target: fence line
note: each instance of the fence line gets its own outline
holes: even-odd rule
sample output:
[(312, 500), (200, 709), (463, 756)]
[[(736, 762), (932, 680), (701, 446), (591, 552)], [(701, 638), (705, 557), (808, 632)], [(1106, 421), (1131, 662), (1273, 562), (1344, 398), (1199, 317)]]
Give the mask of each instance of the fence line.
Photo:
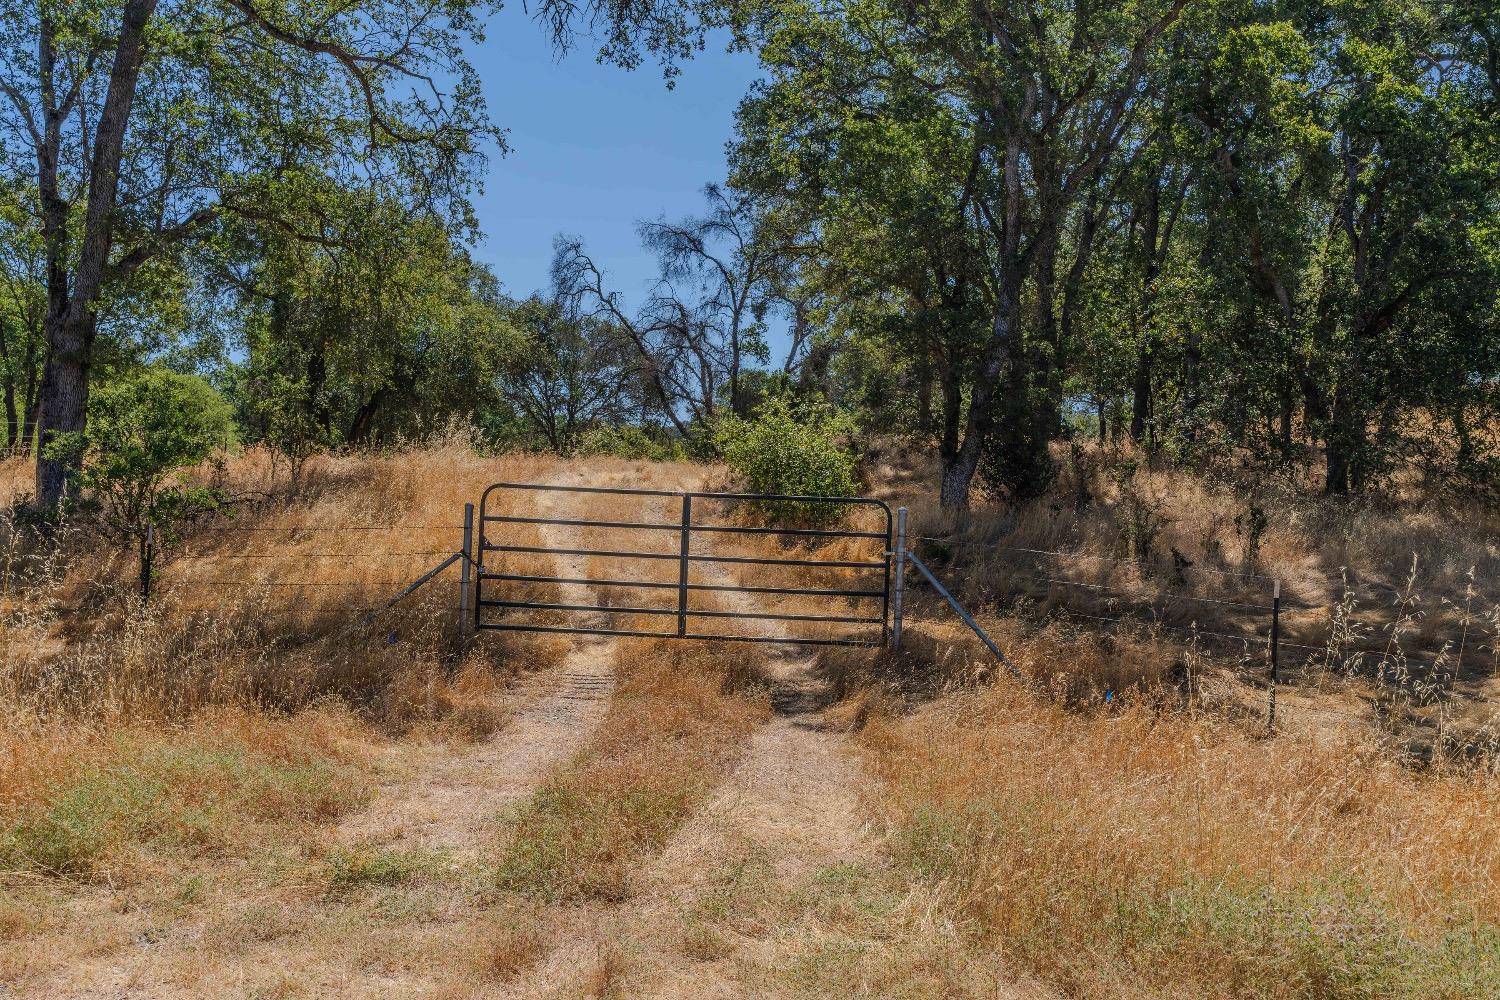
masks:
[(280, 554), (206, 553), (178, 553), (173, 556), (174, 561), (187, 560), (259, 560), (272, 561), (290, 559), (335, 558), (385, 558), (442, 555), (448, 554), (452, 550), (444, 549), (412, 551), (388, 551), (374, 552), (364, 551), (333, 553), (284, 553)]
[(1274, 609), (1272, 605), (1251, 604), (1178, 593), (1170, 591), (1154, 591), (1149, 594), (1139, 594), (1120, 588), (1115, 588), (1104, 585), (1062, 579), (1015, 574), (1011, 574), (1011, 579), (1021, 579), (1033, 582), (1074, 587), (1112, 593), (1137, 600), (1154, 598), (1163, 599), (1182, 600), (1215, 605), (1270, 612)]
[[(1267, 725), (1274, 729), (1277, 712), (1276, 693), (1279, 681), (1280, 649), (1298, 652), (1302, 668), (1316, 669), (1321, 658), (1324, 669), (1338, 669), (1341, 663), (1351, 663), (1355, 668), (1374, 667), (1383, 678), (1392, 663), (1403, 663), (1436, 676), (1443, 667), (1456, 674), (1467, 667), (1484, 668), (1484, 633), (1476, 635), (1472, 654), (1459, 659), (1448, 640), (1436, 654), (1425, 655), (1400, 648), (1339, 647), (1338, 643), (1312, 644), (1287, 640), (1280, 635), (1282, 610), (1314, 611), (1331, 617), (1339, 603), (1316, 604), (1283, 599), (1278, 578), (1261, 574), (1236, 573), (1195, 566), (1176, 565), (1177, 580), (1186, 585), (1185, 573), (1198, 572), (1234, 579), (1270, 582), (1272, 586), (1272, 604), (1200, 596), (1157, 587), (1143, 593), (1123, 587), (1046, 575), (1047, 568), (1033, 563), (1029, 573), (1021, 566), (1004, 565), (995, 576), (1014, 593), (1038, 599), (1036, 594), (1027, 594), (1028, 584), (1097, 593), (1108, 607), (1129, 606), (1120, 617), (1077, 611), (1066, 596), (1061, 599), (1058, 617), (1143, 629), (1159, 634), (1164, 631), (1236, 645), (1248, 654), (1251, 647), (1267, 648), (1268, 670), (1263, 682), (1268, 692)], [(1266, 616), (1267, 622), (1249, 625), (1253, 634), (1233, 634), (1199, 627), (1174, 625), (1162, 620), (1165, 603), (1176, 601)], [(1140, 570), (1139, 562), (1083, 553), (999, 545), (989, 550), (1010, 562), (1012, 556), (1079, 560)], [(1395, 622), (1371, 622), (1367, 639), (1379, 640), (1381, 631), (1389, 633), (1393, 644), (1399, 640)], [(925, 541), (951, 544), (951, 540), (917, 535)]]
[(195, 587), (199, 586), (233, 588), (252, 590), (260, 588), (345, 587), (374, 586), (403, 586), (407, 580), (397, 580), (344, 580), (322, 581), (270, 581), (248, 580), (196, 580), (160, 582), (162, 586), (169, 586), (173, 583), (188, 587)]
[[(1067, 606), (1064, 610), (1068, 616), (1099, 621), (1146, 626), (1205, 636), (1214, 636), (1236, 641), (1258, 643), (1267, 640), (1263, 637), (1238, 636), (1201, 629), (1172, 625), (1153, 619), (1099, 616), (1079, 611)], [(1346, 648), (1336, 655), (1354, 655), (1379, 657), (1383, 659), (1400, 659), (1436, 669), (1439, 663), (1438, 656), (1428, 657), (1400, 650), (1361, 648)], [(1329, 647), (1295, 642), (1279, 637), (1277, 645), (1282, 648), (1303, 650), (1315, 653), (1329, 653)], [(1089, 584), (1074, 584), (1069, 581), (1045, 581), (1085, 587), (1094, 587)], [(1264, 610), (1271, 611), (1268, 605)]]
[(1204, 637), (1217, 638), (1249, 646), (1257, 646), (1268, 642), (1265, 638), (1253, 636), (1239, 636), (1227, 633), (1223, 633), (1186, 626), (1174, 626), (1158, 621), (1094, 615), (1067, 609), (1065, 613), (1069, 618), (1079, 618), (1109, 623), (1116, 623), (1154, 629), (1164, 629), (1189, 634), (1196, 637)]
[(216, 532), (272, 532), (276, 531), (297, 533), (318, 532), (380, 531), (413, 530), (440, 530), (463, 531), (463, 524), (447, 524), (437, 525), (417, 524), (306, 526), (248, 526), (247, 525), (215, 525), (212, 530)]
[[(174, 554), (172, 562), (198, 564), (217, 560), (263, 562), (336, 559), (358, 562), (450, 555), (451, 559), (417, 583), (424, 582), (458, 558), (451, 548), (388, 551), (245, 553), (182, 552)], [(1055, 577), (1010, 573), (1008, 579), (1115, 595), (1141, 605), (1173, 600), (1257, 613), (1275, 613), (1275, 606), (1156, 589), (1143, 594), (1108, 585)], [(247, 594), (260, 590), (290, 590), (336, 588), (361, 592), (371, 588), (407, 586), (408, 579), (343, 579), (329, 580), (266, 580), (226, 579), (158, 581), (173, 592), (196, 587), (239, 590)], [(224, 524), (208, 529), (219, 534), (276, 532), (293, 535), (412, 531), (463, 531), (463, 524), (406, 524), (393, 523), (298, 526)], [(1066, 617), (1111, 624), (1178, 633), (1198, 638), (1234, 643), (1247, 650), (1271, 641), (1268, 636), (1234, 634), (1133, 616), (1110, 617), (1076, 610), (1064, 604)], [(1396, 660), (1435, 670), (1444, 660), (1443, 654), (1425, 656), (1399, 649), (1344, 648), (1301, 643), (1278, 637), (1275, 646), (1308, 653), (1305, 663), (1312, 663), (1320, 654), (1330, 661), (1372, 658), (1380, 664)], [(1016, 546), (996, 546), (996, 552), (1097, 562), (1139, 568), (1136, 562), (1104, 556)], [(276, 613), (296, 617), (324, 616), (340, 613), (367, 615), (366, 624), (394, 601), (378, 607), (338, 605), (322, 609), (287, 609)], [(1238, 573), (1194, 566), (1179, 566), (1177, 571), (1205, 573), (1233, 579), (1275, 582), (1273, 577), (1250, 573)], [(1319, 605), (1282, 601), (1280, 607), (1330, 612), (1337, 604)], [(224, 607), (210, 604), (177, 605), (181, 611), (205, 611)], [(48, 558), (46, 553), (13, 554), (12, 560)], [(1458, 670), (1466, 665), (1452, 657), (1446, 661)], [(915, 536), (927, 541), (944, 542), (948, 540), (926, 536)]]
[[(1105, 562), (1122, 565), (1140, 566), (1136, 561), (1085, 553), (1053, 550), (1045, 550), (1016, 546), (996, 546), (994, 550), (1040, 555), (1061, 557), (1080, 560)], [(1177, 568), (1182, 572), (1199, 572), (1231, 578), (1261, 580), (1269, 583), (1274, 581), (1276, 577), (1259, 574), (1235, 572), (1190, 565)], [(953, 540), (930, 536), (913, 536), (925, 541), (949, 545), (953, 544)]]

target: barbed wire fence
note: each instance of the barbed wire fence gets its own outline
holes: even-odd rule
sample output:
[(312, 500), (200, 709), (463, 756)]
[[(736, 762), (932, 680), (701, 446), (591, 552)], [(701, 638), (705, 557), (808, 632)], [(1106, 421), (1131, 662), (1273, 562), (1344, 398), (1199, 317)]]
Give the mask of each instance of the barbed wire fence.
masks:
[[(994, 546), (985, 553), (1022, 564), (982, 579), (1003, 587), (1014, 601), (1035, 601), (1057, 618), (1182, 636), (1185, 642), (1211, 642), (1236, 650), (1247, 665), (1260, 649), (1264, 667), (1247, 678), (1266, 689), (1266, 725), (1275, 728), (1284, 654), (1290, 655), (1297, 670), (1320, 661), (1319, 668), (1354, 673), (1375, 662), (1375, 675), (1380, 678), (1417, 668), (1432, 677), (1453, 676), (1465, 665), (1443, 651), (1429, 657), (1404, 650), (1394, 634), (1383, 648), (1360, 647), (1347, 640), (1354, 634), (1370, 634), (1372, 626), (1345, 627), (1346, 636), (1319, 645), (1286, 638), (1281, 614), (1287, 610), (1334, 615), (1339, 606), (1285, 598), (1278, 577), (1195, 566), (1173, 566), (1169, 580), (1183, 584), (1193, 573), (1218, 578), (1236, 591), (1223, 597), (1193, 594), (1178, 586), (1130, 587), (1071, 578), (1061, 564), (1094, 563), (1140, 575), (1141, 565), (1130, 559), (1016, 546)], [(360, 598), (330, 606), (324, 602), (276, 609), (278, 615), (322, 620), (342, 614), (350, 621), (335, 637), (345, 639), (424, 588), (457, 563), (459, 570), (457, 629), (460, 645), (465, 639), (472, 597), (473, 505), (468, 504), (462, 520), (426, 523), (283, 525), (216, 524), (193, 535), (153, 573), (141, 575), (141, 600), (148, 604), (162, 587), (180, 598), (179, 583), (168, 575), (175, 566), (221, 566), (223, 574), (180, 580), (182, 589), (249, 596), (258, 592), (321, 593), (338, 588)], [(279, 535), (294, 541), (319, 540), (316, 550), (267, 552), (218, 551), (224, 538)], [(408, 577), (394, 570), (375, 576), (360, 573), (331, 578), (321, 575), (329, 563), (368, 567), (430, 559), (438, 562)], [(296, 565), (319, 566), (317, 579), (248, 575), (247, 567), (264, 566), (269, 573)], [(1211, 610), (1219, 628), (1204, 627), (1198, 618), (1182, 613), (1182, 604)], [(176, 600), (175, 610), (222, 610), (224, 602)], [(390, 538), (391, 548), (349, 545), (340, 538)], [(412, 538), (441, 532), (454, 540), (452, 547)], [(1104, 604), (1102, 608), (1066, 598), (1069, 593), (1086, 593)], [(8, 555), (0, 595), (9, 592), (14, 574)], [(911, 539), (946, 547), (952, 539), (911, 535)], [(1318, 707), (1322, 714), (1345, 714), (1330, 708)], [(1493, 645), (1473, 648), (1496, 655)]]
[[(140, 574), (138, 595), (143, 609), (170, 593), (174, 611), (224, 612), (227, 608), (245, 608), (245, 603), (209, 600), (204, 591), (247, 599), (268, 591), (292, 594), (341, 590), (358, 599), (333, 603), (322, 602), (276, 607), (277, 617), (324, 621), (342, 616), (350, 620), (333, 638), (346, 639), (425, 587), (454, 565), (459, 565), (456, 638), (460, 649), (467, 638), (467, 619), (472, 583), (473, 504), (466, 504), (462, 522), (428, 523), (344, 523), (309, 525), (249, 525), (217, 523), (189, 537), (177, 551), (165, 552), (152, 529), (147, 534), (144, 563), (151, 570)], [(292, 579), (246, 573), (242, 567), (260, 565), (268, 575), (295, 566), (317, 567), (320, 575), (331, 560), (350, 569), (429, 559), (441, 560), (407, 576), (396, 567), (380, 571), (382, 575), (347, 573), (334, 578)], [(264, 537), (277, 533), (299, 542), (311, 539), (329, 543), (314, 551), (218, 552), (214, 544), (238, 535)], [(19, 575), (16, 564), (55, 562), (59, 557), (55, 551), (6, 555), (0, 595), (10, 594)], [(339, 538), (383, 536), (395, 538), (392, 548), (351, 547), (338, 543)], [(435, 532), (451, 533), (455, 545), (445, 548), (433, 543), (404, 544), (398, 540)], [(215, 576), (174, 579), (174, 568), (216, 566)], [(0, 646), (12, 643), (0, 635)], [(187, 591), (190, 600), (178, 600)]]
[[(1143, 577), (1140, 561), (1057, 550), (998, 545), (984, 551), (1003, 564), (998, 572), (981, 575), (985, 585), (1003, 591), (1014, 604), (1031, 602), (1053, 618), (1181, 636), (1184, 643), (1212, 642), (1240, 653), (1240, 662), (1249, 665), (1258, 651), (1263, 664), (1245, 677), (1266, 691), (1266, 724), (1276, 728), (1278, 691), (1288, 665), (1297, 671), (1336, 669), (1345, 676), (1368, 671), (1386, 686), (1387, 678), (1411, 678), (1411, 670), (1425, 671), (1426, 678), (1411, 685), (1430, 691), (1450, 684), (1470, 658), (1462, 654), (1488, 651), (1492, 669), (1496, 650), (1476, 643), (1459, 652), (1465, 663), (1449, 653), (1446, 645), (1437, 654), (1423, 655), (1403, 648), (1399, 631), (1401, 616), (1383, 626), (1374, 623), (1334, 623), (1342, 602), (1314, 603), (1284, 596), (1281, 578), (1182, 564), (1180, 560), (1167, 574), (1171, 583), (1135, 587), (1071, 578), (1061, 564), (1091, 563)], [(1321, 615), (1330, 625), (1330, 637), (1324, 644), (1296, 641), (1285, 634), (1284, 611)], [(1206, 596), (1182, 589), (1194, 573), (1222, 580), (1233, 591), (1229, 596)], [(1382, 647), (1363, 646), (1351, 641), (1385, 627), (1389, 637)], [(1182, 605), (1214, 612), (1209, 628)], [(952, 545), (952, 539), (913, 535), (913, 539), (941, 547)], [(1070, 595), (1083, 594), (1105, 605), (1103, 609), (1077, 600)], [(1356, 714), (1320, 707), (1317, 712), (1359, 718)]]

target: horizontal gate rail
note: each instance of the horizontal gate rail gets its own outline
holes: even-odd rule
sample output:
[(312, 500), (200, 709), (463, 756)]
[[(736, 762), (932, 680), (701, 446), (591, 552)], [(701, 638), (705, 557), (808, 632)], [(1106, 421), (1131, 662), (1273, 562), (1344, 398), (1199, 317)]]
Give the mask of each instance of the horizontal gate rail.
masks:
[(631, 588), (651, 588), (696, 591), (732, 592), (857, 598), (885, 597), (885, 590), (861, 590), (764, 587), (690, 583), (685, 586), (679, 583), (663, 581), (635, 581), (589, 578), (557, 577), (481, 572), (480, 580), (488, 580), (569, 585), (609, 586)]
[(882, 618), (873, 616), (839, 616), (804, 614), (783, 614), (771, 612), (752, 612), (694, 609), (681, 611), (677, 608), (588, 605), (500, 600), (484, 600), (485, 607), (516, 608), (578, 612), (592, 612), (634, 615), (676, 615), (685, 614), (689, 617), (757, 619), (764, 620), (822, 622), (860, 624), (881, 624)]
[(742, 526), (716, 526), (694, 525), (692, 531), (698, 532), (736, 533), (741, 534), (773, 534), (809, 537), (838, 537), (884, 539), (888, 537), (888, 533), (865, 531), (843, 531), (823, 529), (808, 529)]
[[(698, 555), (689, 554), (687, 558), (689, 562), (783, 565), (829, 568), (883, 568), (886, 564), (882, 560), (848, 561), (784, 559), (755, 557)], [(514, 546), (485, 543), (485, 551), (591, 556), (618, 558), (631, 558), (677, 560), (682, 558), (679, 553), (659, 553), (613, 550), (554, 548), (542, 546)]]
[(681, 523), (620, 522), (579, 519), (546, 518), (508, 515), (486, 515), (483, 519), (486, 523), (500, 522), (560, 526), (629, 529), (681, 530)]
[(782, 565), (826, 568), (866, 569), (883, 568), (887, 564), (882, 560), (860, 561), (778, 559), (774, 558), (729, 556), (710, 556), (688, 555), (688, 561), (693, 562), (743, 564)]
[(713, 500), (738, 502), (761, 501), (784, 501), (817, 504), (860, 505), (877, 507), (889, 513), (889, 508), (883, 501), (867, 498), (808, 495), (790, 495), (763, 493), (741, 493), (694, 491), (680, 491), (617, 487), (597, 487), (549, 484), (503, 482), (492, 484), (485, 493), (500, 489), (527, 490), (532, 491), (666, 497), (681, 497), (685, 495)]
[(622, 558), (667, 559), (676, 560), (680, 558), (679, 553), (656, 553), (614, 550), (603, 550), (560, 548), (554, 548), (543, 546), (517, 546), (486, 543), (483, 551), (567, 555), (593, 556)]
[[(737, 618), (770, 622), (802, 622), (852, 626), (880, 626), (880, 645), (888, 635), (892, 511), (883, 501), (864, 498), (701, 492), (500, 482), (486, 489), (480, 505), (474, 624), (478, 629), (661, 638), (686, 638), (719, 641), (788, 643), (805, 645), (876, 646), (875, 638), (776, 635), (727, 635), (689, 630), (689, 621)], [(501, 490), (632, 496), (680, 501), (681, 518), (673, 520), (617, 520), (489, 512), (491, 494)], [(874, 508), (883, 516), (886, 529), (793, 527), (694, 522), (694, 500), (702, 517), (705, 504), (771, 501), (781, 504)], [(705, 534), (725, 536), (782, 536), (806, 539), (868, 539), (882, 542), (878, 559), (806, 559), (693, 552), (692, 537)], [(608, 578), (497, 571), (504, 567), (484, 565), (490, 552), (654, 561), (677, 560), (680, 568), (675, 581)], [(597, 548), (512, 544), (486, 537), (496, 526), (507, 524), (621, 531), (678, 532), (672, 552), (639, 551), (632, 548)], [(824, 570), (879, 571), (884, 575), (880, 587), (771, 586), (692, 582), (688, 573), (693, 564), (742, 565)], [(486, 586), (506, 583), (677, 591), (676, 606), (620, 606), (572, 602), (561, 594), (544, 601), (486, 596)], [(879, 615), (834, 606), (829, 614), (764, 610), (727, 610), (691, 607), (688, 598), (695, 592), (811, 597), (859, 602), (880, 600)], [(520, 621), (484, 621), (484, 609), (600, 615), (636, 615), (678, 617), (675, 631), (535, 623)]]
[[(543, 518), (512, 515), (486, 515), (483, 520), (490, 523), (499, 522), (595, 528), (672, 530), (681, 530), (681, 523), (595, 521), (584, 519)], [(887, 533), (867, 531), (844, 531), (829, 529), (787, 528), (750, 526), (706, 525), (692, 525), (692, 532), (709, 532), (751, 534), (772, 534), (810, 537), (887, 538)], [(715, 494), (686, 494), (693, 497), (715, 497)]]
[(597, 628), (537, 625), (531, 624), (486, 623), (479, 626), (486, 630), (592, 635), (619, 637), (670, 638), (732, 642), (773, 643), (805, 645), (870, 647), (876, 644), (868, 640), (836, 638), (792, 638), (703, 633), (661, 632)]

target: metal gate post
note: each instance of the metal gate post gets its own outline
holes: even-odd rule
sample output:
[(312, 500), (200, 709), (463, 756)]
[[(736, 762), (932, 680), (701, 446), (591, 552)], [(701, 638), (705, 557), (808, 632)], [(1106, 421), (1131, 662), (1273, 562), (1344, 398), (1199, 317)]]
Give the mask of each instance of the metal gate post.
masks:
[(906, 533), (908, 510), (904, 506), (898, 508), (896, 514), (895, 545), (892, 557), (895, 562), (895, 575), (892, 602), (892, 623), (890, 637), (890, 648), (894, 650), (899, 648), (902, 629), (904, 586), (904, 580), (906, 565)]
[(685, 637), (687, 633), (687, 621), (690, 535), (691, 531), (691, 493), (684, 493), (682, 500), (679, 564), (678, 636)]
[(471, 615), (471, 594), (474, 511), (474, 505), (466, 502), (464, 509), (462, 544), (462, 557), (460, 564), (458, 635), (460, 647), (467, 641)]

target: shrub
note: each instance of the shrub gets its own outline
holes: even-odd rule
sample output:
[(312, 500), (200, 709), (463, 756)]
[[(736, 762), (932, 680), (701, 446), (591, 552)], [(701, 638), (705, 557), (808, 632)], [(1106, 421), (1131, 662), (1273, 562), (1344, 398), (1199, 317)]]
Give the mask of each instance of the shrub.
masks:
[(216, 449), (233, 443), (232, 409), (204, 379), (160, 369), (143, 369), (96, 389), (90, 401), (88, 429), (83, 433), (64, 435), (50, 447), (79, 469), (76, 481), (85, 498), (85, 509), (95, 513), (100, 530), (115, 544), (136, 546), (140, 557), (143, 580), (150, 577), (153, 549), (148, 540), (154, 528), (157, 547), (171, 543), (179, 523), (220, 506), (223, 498), (217, 490), (190, 482), (185, 470), (206, 460)]
[(607, 455), (620, 458), (659, 461), (681, 460), (685, 457), (680, 443), (669, 439), (661, 431), (630, 425), (613, 426), (601, 425), (586, 430), (580, 437), (576, 451), (582, 455)]
[[(855, 455), (840, 443), (853, 431), (851, 418), (825, 405), (794, 406), (786, 397), (772, 397), (759, 404), (750, 420), (732, 417), (721, 422), (715, 432), (715, 441), (726, 461), (750, 492), (823, 497), (850, 497), (856, 495)], [(842, 504), (764, 503), (760, 505), (771, 515), (823, 521), (834, 519), (845, 510)]]

